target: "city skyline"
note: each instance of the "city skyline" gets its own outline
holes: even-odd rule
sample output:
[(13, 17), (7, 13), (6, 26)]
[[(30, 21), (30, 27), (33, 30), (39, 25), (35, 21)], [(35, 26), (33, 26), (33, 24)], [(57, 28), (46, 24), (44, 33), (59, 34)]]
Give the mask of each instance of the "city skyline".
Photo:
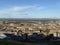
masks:
[(60, 18), (60, 0), (0, 0), (0, 18)]

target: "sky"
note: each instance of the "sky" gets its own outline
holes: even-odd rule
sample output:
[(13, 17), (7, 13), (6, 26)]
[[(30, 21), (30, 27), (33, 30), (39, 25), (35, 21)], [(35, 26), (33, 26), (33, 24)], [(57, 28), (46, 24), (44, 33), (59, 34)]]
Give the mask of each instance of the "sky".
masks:
[(60, 0), (0, 0), (0, 18), (60, 18)]

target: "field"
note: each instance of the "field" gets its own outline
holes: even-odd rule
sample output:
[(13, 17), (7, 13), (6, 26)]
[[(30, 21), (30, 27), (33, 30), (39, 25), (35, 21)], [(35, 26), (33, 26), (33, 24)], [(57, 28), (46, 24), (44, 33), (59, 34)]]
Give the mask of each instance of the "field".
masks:
[(23, 42), (12, 41), (4, 40), (0, 40), (0, 45), (60, 45), (60, 42), (45, 42), (35, 43)]

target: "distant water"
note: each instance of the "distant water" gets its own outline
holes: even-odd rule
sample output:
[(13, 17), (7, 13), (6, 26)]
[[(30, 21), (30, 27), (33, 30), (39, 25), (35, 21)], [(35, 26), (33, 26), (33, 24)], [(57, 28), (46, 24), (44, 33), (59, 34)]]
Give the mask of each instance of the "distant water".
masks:
[(0, 20), (5, 21), (34, 21), (39, 22), (39, 21), (43, 22), (50, 21), (60, 21), (60, 19), (50, 19), (46, 18), (36, 19), (37, 18), (33, 19), (26, 19), (22, 18), (24, 19), (18, 18), (0, 18)]

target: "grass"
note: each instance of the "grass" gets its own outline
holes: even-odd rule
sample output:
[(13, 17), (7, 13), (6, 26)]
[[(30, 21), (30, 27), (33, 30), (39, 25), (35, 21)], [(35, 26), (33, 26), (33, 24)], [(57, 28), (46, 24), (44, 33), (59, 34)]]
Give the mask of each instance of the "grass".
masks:
[(35, 43), (23, 42), (12, 41), (6, 40), (0, 40), (0, 45), (60, 45), (60, 42), (46, 42), (44, 43), (45, 42), (40, 43), (42, 42), (38, 43)]

